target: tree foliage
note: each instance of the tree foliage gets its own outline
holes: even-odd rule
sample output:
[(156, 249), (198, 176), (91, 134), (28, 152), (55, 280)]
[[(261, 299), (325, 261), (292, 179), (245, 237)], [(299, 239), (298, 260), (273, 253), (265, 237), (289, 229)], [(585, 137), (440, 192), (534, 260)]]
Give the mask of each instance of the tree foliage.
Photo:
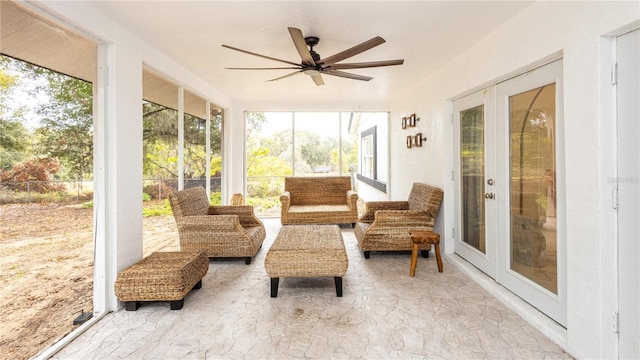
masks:
[(296, 133), (298, 140), (299, 138), (301, 158), (309, 165), (312, 170), (321, 165), (328, 166), (334, 165), (332, 166), (337, 169), (338, 162), (332, 164), (332, 151), (338, 149), (338, 140), (332, 137), (321, 138), (318, 134), (305, 131)]
[(5, 61), (0, 61), (0, 169), (5, 170), (10, 169), (12, 165), (23, 160), (28, 154), (28, 141), (29, 133), (22, 123), (16, 117), (20, 117), (20, 112), (14, 113), (10, 113), (8, 108), (5, 103), (10, 100), (10, 95), (14, 86), (17, 84), (17, 78), (7, 72), (4, 65)]
[(6, 170), (11, 168), (14, 164), (23, 160), (28, 154), (28, 142), (29, 134), (26, 128), (20, 122), (13, 120), (0, 118), (0, 170)]
[[(145, 101), (143, 105), (143, 167), (144, 175), (161, 178), (177, 178), (178, 152), (177, 148), (178, 142), (178, 115), (176, 110), (157, 104)], [(206, 166), (206, 120), (185, 113), (184, 124), (185, 155), (184, 164), (184, 175), (188, 178), (200, 178), (205, 176)], [(222, 118), (220, 114), (210, 118), (211, 164), (211, 174), (217, 174), (221, 172)]]
[(59, 163), (53, 158), (39, 159), (34, 158), (18, 164), (14, 165), (11, 170), (0, 170), (0, 182), (2, 182), (4, 187), (12, 190), (23, 191), (30, 191), (42, 193), (62, 191), (65, 189), (64, 185), (49, 182), (59, 170)]
[(18, 61), (11, 61), (12, 66), (26, 80), (44, 80), (43, 85), (36, 86), (31, 95), (43, 94), (49, 101), (40, 104), (37, 113), (43, 117), (39, 126), (35, 131), (36, 140), (34, 144), (36, 156), (46, 158), (50, 157), (58, 159), (63, 166), (65, 176), (72, 178), (81, 179), (92, 175), (93, 157), (93, 117), (92, 108), (93, 96), (91, 83), (27, 63)]

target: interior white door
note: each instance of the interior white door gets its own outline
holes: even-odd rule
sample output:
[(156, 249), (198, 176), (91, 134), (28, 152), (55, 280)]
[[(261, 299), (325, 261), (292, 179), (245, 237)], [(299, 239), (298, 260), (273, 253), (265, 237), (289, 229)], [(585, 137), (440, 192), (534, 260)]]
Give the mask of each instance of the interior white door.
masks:
[(456, 162), (456, 167), (454, 179), (456, 191), (454, 192), (456, 229), (455, 240), (455, 252), (491, 277), (495, 277), (495, 250), (496, 238), (495, 229), (496, 219), (495, 184), (495, 118), (493, 102), (495, 87), (491, 87), (454, 101), (453, 112), (454, 134), (456, 134), (454, 149)]
[(617, 42), (617, 106), (618, 120), (617, 132), (618, 182), (618, 235), (619, 267), (618, 271), (619, 287), (619, 359), (640, 359), (640, 261), (640, 247), (639, 243), (640, 225), (640, 193), (639, 189), (640, 175), (640, 119), (640, 29), (618, 37)]
[(497, 187), (497, 257), (496, 280), (507, 288), (562, 325), (566, 325), (566, 275), (564, 225), (564, 188), (564, 175), (562, 117), (562, 59), (498, 84), (496, 88), (497, 147), (496, 151)]

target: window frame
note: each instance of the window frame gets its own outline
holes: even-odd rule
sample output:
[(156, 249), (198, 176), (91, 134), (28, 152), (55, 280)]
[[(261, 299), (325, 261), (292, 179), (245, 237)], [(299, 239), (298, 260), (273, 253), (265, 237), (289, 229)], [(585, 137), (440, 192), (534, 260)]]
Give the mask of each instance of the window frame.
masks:
[[(361, 150), (359, 154), (360, 160), (360, 165), (357, 175), (357, 179), (362, 182), (373, 187), (378, 190), (386, 193), (386, 189), (387, 185), (377, 179), (377, 125), (361, 132), (360, 141), (360, 148)], [(365, 153), (364, 140), (370, 137), (372, 138), (371, 142), (372, 154)], [(368, 157), (371, 157), (371, 177), (364, 173), (366, 161)]]

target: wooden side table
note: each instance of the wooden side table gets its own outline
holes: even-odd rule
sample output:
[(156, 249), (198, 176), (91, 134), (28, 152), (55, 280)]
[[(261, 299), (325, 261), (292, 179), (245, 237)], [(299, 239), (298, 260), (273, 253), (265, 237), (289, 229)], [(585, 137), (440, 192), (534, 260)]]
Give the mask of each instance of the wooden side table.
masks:
[(440, 249), (439, 243), (440, 243), (440, 234), (431, 231), (417, 230), (413, 230), (409, 232), (413, 243), (411, 260), (410, 271), (410, 277), (414, 277), (416, 268), (419, 249), (419, 244), (431, 244), (435, 245), (435, 251), (438, 268), (439, 272), (443, 272), (443, 266), (441, 258)]

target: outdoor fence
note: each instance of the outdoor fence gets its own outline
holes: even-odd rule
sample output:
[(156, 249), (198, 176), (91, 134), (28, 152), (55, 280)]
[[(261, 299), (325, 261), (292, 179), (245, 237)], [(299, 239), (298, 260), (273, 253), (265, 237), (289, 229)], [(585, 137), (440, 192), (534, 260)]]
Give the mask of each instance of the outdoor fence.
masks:
[[(93, 180), (84, 180), (68, 181), (52, 180), (46, 181), (4, 182), (0, 182), (0, 204), (29, 203), (27, 204), (44, 202), (53, 203), (76, 203), (78, 204), (93, 201), (94, 184)], [(142, 193), (146, 193), (149, 198), (154, 200), (165, 199), (171, 191), (178, 189), (178, 179), (154, 178), (156, 179), (143, 179), (143, 186)], [(206, 183), (206, 179), (184, 179), (184, 189), (199, 186), (205, 187)], [(211, 178), (211, 184), (210, 188), (212, 193), (221, 192), (221, 177)], [(141, 200), (146, 197), (141, 194)]]
[[(62, 181), (53, 180), (48, 181), (0, 182), (0, 204), (31, 203), (53, 203), (78, 204), (89, 203), (93, 200), (94, 180)], [(246, 197), (246, 203), (254, 206), (254, 211), (258, 217), (280, 217), (281, 206), (279, 197), (284, 190), (284, 176), (257, 176), (247, 178)], [(143, 187), (141, 191), (141, 200), (162, 200), (167, 198), (169, 193), (178, 189), (178, 179), (172, 178), (149, 178), (143, 180)], [(210, 181), (210, 191), (212, 195), (212, 204), (220, 204), (221, 182), (221, 177), (212, 177)], [(206, 178), (190, 178), (184, 180), (184, 189), (200, 186), (206, 187)], [(307, 176), (323, 176), (319, 174), (306, 175)]]

